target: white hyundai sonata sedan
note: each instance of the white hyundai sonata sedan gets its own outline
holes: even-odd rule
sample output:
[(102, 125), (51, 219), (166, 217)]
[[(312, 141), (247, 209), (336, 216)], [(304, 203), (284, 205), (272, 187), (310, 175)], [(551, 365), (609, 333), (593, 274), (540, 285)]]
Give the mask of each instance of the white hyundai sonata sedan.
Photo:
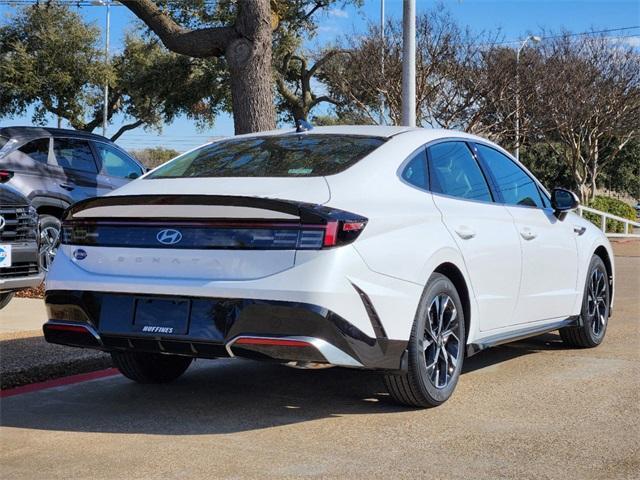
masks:
[(185, 153), (108, 196), (82, 201), (66, 211), (61, 246), (46, 282), (46, 298), (49, 320), (43, 327), (48, 342), (108, 351), (123, 375), (139, 382), (168, 382), (183, 374), (194, 358), (246, 357), (311, 368), (331, 365), (381, 371), (392, 398), (411, 406), (435, 406), (447, 400), (455, 389), (465, 358), (491, 346), (559, 329), (566, 344), (590, 348), (602, 343), (613, 304), (614, 272), (612, 248), (603, 233), (571, 211), (579, 205), (574, 194), (559, 188), (550, 193), (506, 151), (485, 139), (459, 132), (398, 127), (344, 127), (245, 135), (214, 142)]

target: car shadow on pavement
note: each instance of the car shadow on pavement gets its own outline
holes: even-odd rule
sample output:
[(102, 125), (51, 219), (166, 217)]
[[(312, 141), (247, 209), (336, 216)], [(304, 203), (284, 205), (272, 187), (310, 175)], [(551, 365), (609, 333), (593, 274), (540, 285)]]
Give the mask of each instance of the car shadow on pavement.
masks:
[[(199, 359), (184, 376), (170, 385), (139, 385), (119, 376), (2, 399), (0, 423), (6, 427), (61, 431), (178, 435), (221, 434), (261, 429), (347, 415), (405, 412), (411, 409), (394, 404), (389, 397), (379, 374), (348, 369), (298, 370), (275, 364), (226, 359), (208, 361)], [(484, 351), (466, 361), (462, 381), (465, 373), (541, 350), (560, 348), (554, 336), (544, 336), (528, 341)]]

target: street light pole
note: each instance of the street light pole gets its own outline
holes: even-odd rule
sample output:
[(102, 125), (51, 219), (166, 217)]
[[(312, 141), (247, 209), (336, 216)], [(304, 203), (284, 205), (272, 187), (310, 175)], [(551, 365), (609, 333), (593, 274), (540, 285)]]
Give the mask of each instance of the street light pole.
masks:
[(519, 64), (520, 54), (530, 40), (535, 43), (541, 42), (541, 37), (530, 35), (524, 40), (516, 52), (516, 70), (515, 74), (516, 86), (516, 94), (515, 98), (516, 108), (515, 131), (515, 156), (517, 160), (519, 160), (520, 140), (520, 95)]
[[(381, 45), (381, 49), (380, 53), (381, 57), (381, 73), (382, 85), (384, 85), (385, 79), (384, 77), (385, 73), (384, 67), (385, 51), (385, 0), (381, 0), (380, 7), (380, 25)], [(380, 107), (379, 124), (382, 125), (384, 124), (384, 112), (385, 98), (382, 89), (379, 94)]]
[(416, 56), (415, 38), (416, 30), (416, 9), (415, 0), (403, 0), (403, 45), (402, 68), (402, 124), (411, 127), (415, 127), (416, 123), (415, 93), (416, 85), (416, 64), (415, 66)]
[[(105, 51), (105, 62), (108, 67), (109, 64), (109, 49), (110, 27), (110, 1), (106, 1), (106, 28)], [(108, 79), (105, 79), (104, 92), (103, 118), (102, 133), (103, 136), (106, 136), (107, 125), (108, 119), (108, 94), (109, 90)]]

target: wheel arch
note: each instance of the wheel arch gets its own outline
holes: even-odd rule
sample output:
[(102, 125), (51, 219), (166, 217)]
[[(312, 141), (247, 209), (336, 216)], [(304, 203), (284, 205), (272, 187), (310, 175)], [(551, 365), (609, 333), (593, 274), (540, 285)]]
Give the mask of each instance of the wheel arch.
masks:
[(439, 265), (434, 271), (434, 273), (439, 273), (447, 277), (454, 285), (459, 295), (462, 304), (465, 326), (465, 343), (469, 335), (471, 320), (471, 301), (470, 292), (465, 278), (461, 270), (454, 264), (450, 262), (446, 262)]
[(613, 304), (614, 292), (613, 269), (613, 265), (612, 260), (608, 251), (604, 245), (599, 245), (594, 251), (593, 255), (598, 256), (603, 262), (607, 271), (607, 274), (609, 278), (610, 298), (610, 315)]
[(55, 217), (61, 220), (63, 216), (65, 210), (69, 207), (68, 203), (62, 200), (55, 198), (38, 197), (34, 197), (31, 201), (32, 205), (36, 208), (37, 213), (40, 215), (50, 215)]
[(36, 209), (39, 216), (40, 215), (49, 215), (57, 218), (61, 220), (65, 209), (55, 206), (48, 205), (44, 205)]

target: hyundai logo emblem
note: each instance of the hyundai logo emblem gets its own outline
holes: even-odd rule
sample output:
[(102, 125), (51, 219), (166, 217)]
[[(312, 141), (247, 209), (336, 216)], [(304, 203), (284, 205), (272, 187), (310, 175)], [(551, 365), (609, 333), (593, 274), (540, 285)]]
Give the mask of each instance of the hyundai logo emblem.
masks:
[(179, 243), (182, 239), (182, 234), (180, 231), (173, 229), (166, 229), (159, 231), (156, 237), (157, 241), (163, 244), (168, 245), (173, 245)]
[(3, 216), (0, 215), (0, 230), (3, 230), (4, 227), (6, 222)]
[(87, 252), (83, 249), (75, 249), (73, 253), (73, 257), (77, 260), (82, 260), (86, 258), (87, 256)]

